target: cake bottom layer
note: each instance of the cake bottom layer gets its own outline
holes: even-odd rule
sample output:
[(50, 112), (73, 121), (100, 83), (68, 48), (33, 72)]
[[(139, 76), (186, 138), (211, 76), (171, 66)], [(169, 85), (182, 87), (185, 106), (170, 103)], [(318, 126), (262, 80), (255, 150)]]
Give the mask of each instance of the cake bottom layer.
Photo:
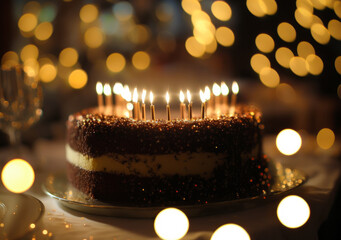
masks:
[(134, 206), (165, 206), (195, 204), (205, 204), (211, 202), (231, 200), (256, 196), (261, 195), (269, 189), (271, 181), (271, 176), (267, 167), (269, 162), (265, 157), (260, 160), (250, 160), (249, 164), (240, 168), (220, 167), (214, 170), (214, 176), (209, 179), (196, 175), (181, 176), (179, 175), (167, 176), (143, 177), (132, 175), (127, 175), (95, 171), (91, 171), (80, 168), (68, 162), (68, 179), (75, 187), (92, 198), (107, 202), (113, 202), (117, 205)]

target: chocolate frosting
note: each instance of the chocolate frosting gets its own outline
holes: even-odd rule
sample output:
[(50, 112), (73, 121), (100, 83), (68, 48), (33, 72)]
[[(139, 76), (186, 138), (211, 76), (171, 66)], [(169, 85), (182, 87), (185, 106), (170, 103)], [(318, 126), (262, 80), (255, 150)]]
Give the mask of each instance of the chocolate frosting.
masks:
[(256, 146), (259, 150), (259, 154), (261, 154), (261, 132), (262, 126), (260, 122), (261, 116), (260, 111), (253, 107), (243, 106), (237, 106), (235, 116), (222, 116), (218, 119), (212, 119), (176, 120), (168, 121), (164, 120), (148, 121), (134, 120), (130, 118), (121, 118), (111, 115), (100, 114), (94, 109), (87, 109), (81, 112), (71, 115), (67, 123), (67, 142), (73, 149), (85, 155), (96, 157), (105, 154), (112, 154), (116, 153), (125, 154), (160, 154), (190, 152), (207, 152), (226, 153), (232, 157), (237, 157), (243, 153), (250, 153)]

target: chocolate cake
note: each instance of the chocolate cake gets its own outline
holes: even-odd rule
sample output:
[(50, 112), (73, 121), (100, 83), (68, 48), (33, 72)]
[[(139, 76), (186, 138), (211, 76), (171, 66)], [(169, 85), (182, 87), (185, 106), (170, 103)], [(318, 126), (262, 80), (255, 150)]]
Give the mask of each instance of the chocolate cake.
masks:
[(66, 147), (68, 170), (68, 179), (74, 186), (92, 198), (129, 206), (161, 206), (193, 204), (204, 204), (217, 201), (223, 201), (260, 195), (267, 191), (270, 185), (271, 178), (268, 167), (268, 161), (262, 152), (262, 133), (261, 115), (259, 111), (252, 107), (238, 106), (234, 116), (222, 116), (216, 119), (171, 120), (142, 121), (102, 114), (90, 109), (71, 115), (67, 123), (67, 143)]

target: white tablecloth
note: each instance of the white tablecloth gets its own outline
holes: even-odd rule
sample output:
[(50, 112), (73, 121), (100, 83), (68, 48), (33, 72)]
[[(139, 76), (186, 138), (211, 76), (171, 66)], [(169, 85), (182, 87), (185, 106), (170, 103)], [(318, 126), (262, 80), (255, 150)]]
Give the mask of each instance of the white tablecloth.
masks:
[[(309, 176), (309, 180), (301, 187), (289, 193), (303, 197), (309, 204), (311, 211), (310, 219), (303, 227), (296, 229), (289, 229), (283, 226), (277, 218), (276, 211), (278, 204), (284, 195), (259, 203), (255, 206), (232, 211), (226, 211), (219, 214), (203, 217), (189, 218), (190, 227), (185, 239), (209, 239), (214, 231), (220, 226), (227, 223), (239, 224), (247, 231), (252, 239), (317, 239), (317, 232), (321, 224), (326, 218), (333, 202), (335, 192), (340, 175), (340, 162), (335, 159), (333, 150), (323, 151), (318, 148), (310, 138), (303, 139), (303, 145), (298, 154), (288, 157), (282, 155), (276, 150), (274, 137), (267, 137), (265, 143), (265, 152), (273, 159), (280, 162), (286, 166), (302, 170)], [(157, 239), (153, 226), (153, 219), (134, 219), (110, 217), (91, 215), (69, 209), (59, 205), (58, 201), (47, 196), (41, 191), (41, 185), (49, 173), (64, 171), (65, 161), (64, 142), (59, 142), (42, 140), (37, 143), (35, 149), (38, 159), (35, 185), (27, 192), (42, 201), (45, 206), (45, 213), (40, 224), (37, 224), (34, 232), (28, 237), (31, 238), (33, 233), (37, 239), (48, 239), (48, 235), (41, 234), (44, 229), (55, 239), (115, 239), (120, 240)], [(338, 150), (338, 144), (332, 148)]]

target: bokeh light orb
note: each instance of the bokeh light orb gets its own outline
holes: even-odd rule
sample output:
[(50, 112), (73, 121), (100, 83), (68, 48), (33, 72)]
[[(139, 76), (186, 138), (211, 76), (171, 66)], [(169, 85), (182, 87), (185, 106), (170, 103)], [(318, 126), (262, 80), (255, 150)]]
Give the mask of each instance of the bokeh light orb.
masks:
[(231, 18), (232, 14), (232, 12), (231, 8), (226, 2), (222, 1), (214, 1), (211, 6), (211, 10), (213, 15), (218, 19), (222, 21), (227, 21)]
[(5, 187), (10, 191), (16, 193), (21, 193), (26, 191), (33, 185), (35, 177), (35, 174), (33, 169), (30, 164), (26, 161), (22, 159), (14, 159), (10, 161), (9, 161), (4, 167), (1, 174), (1, 179)]
[(186, 215), (181, 210), (174, 208), (167, 208), (159, 212), (154, 221), (154, 229), (156, 233), (161, 239), (170, 240), (174, 240), (183, 238), (186, 234), (189, 228), (189, 221)]
[(335, 141), (335, 135), (333, 131), (331, 129), (327, 128), (324, 128), (320, 130), (317, 135), (316, 140), (319, 147), (326, 150), (332, 147)]
[(224, 240), (228, 239), (235, 240), (250, 240), (250, 237), (246, 230), (240, 226), (236, 224), (226, 224), (222, 226), (221, 226), (215, 231), (211, 237), (211, 240)]
[(78, 54), (77, 50), (73, 48), (67, 47), (69, 48), (65, 48), (60, 52), (59, 57), (59, 61), (61, 64), (62, 65), (66, 67), (71, 67), (77, 63), (79, 55)]
[(18, 22), (18, 26), (21, 31), (25, 32), (29, 32), (33, 30), (37, 25), (38, 21), (37, 17), (33, 14), (29, 13), (25, 13), (27, 14), (22, 15), (19, 20)]
[(47, 63), (47, 64), (42, 65), (42, 66), (39, 71), (39, 76), (41, 81), (46, 82), (46, 83), (49, 82), (53, 81), (56, 77), (57, 73), (57, 71), (56, 67), (52, 64)]
[(282, 154), (287, 155), (292, 155), (296, 153), (301, 148), (302, 142), (301, 135), (300, 137), (299, 133), (294, 130), (290, 129), (283, 129), (277, 136), (276, 141), (276, 145), (278, 149)]
[(302, 226), (306, 223), (310, 216), (310, 210), (309, 206), (306, 201), (302, 198), (298, 196), (294, 195), (292, 195), (285, 197), (279, 204), (277, 210), (277, 216), (280, 222), (285, 226), (289, 228), (298, 228)]
[(49, 22), (41, 22), (36, 28), (34, 32), (35, 37), (39, 40), (42, 41), (44, 41), (50, 38), (53, 33), (53, 25)]
[(87, 74), (84, 70), (80, 69), (74, 69), (70, 74), (68, 80), (70, 86), (75, 89), (79, 89), (83, 88), (86, 84), (88, 80), (88, 78)]
[(86, 23), (90, 23), (96, 20), (98, 16), (98, 10), (96, 6), (92, 4), (85, 4), (81, 9), (79, 14), (82, 21)]
[(126, 61), (123, 55), (119, 53), (112, 53), (107, 57), (106, 64), (107, 67), (110, 71), (115, 73), (120, 72), (123, 70), (126, 64)]
[(256, 37), (255, 42), (256, 45), (259, 50), (265, 53), (269, 53), (270, 52), (274, 49), (275, 45), (275, 43), (273, 39), (270, 35), (263, 33), (261, 33)]
[(144, 70), (148, 68), (150, 64), (150, 57), (148, 53), (143, 51), (139, 51), (135, 53), (134, 54), (132, 58), (132, 63), (135, 68), (139, 70)]

